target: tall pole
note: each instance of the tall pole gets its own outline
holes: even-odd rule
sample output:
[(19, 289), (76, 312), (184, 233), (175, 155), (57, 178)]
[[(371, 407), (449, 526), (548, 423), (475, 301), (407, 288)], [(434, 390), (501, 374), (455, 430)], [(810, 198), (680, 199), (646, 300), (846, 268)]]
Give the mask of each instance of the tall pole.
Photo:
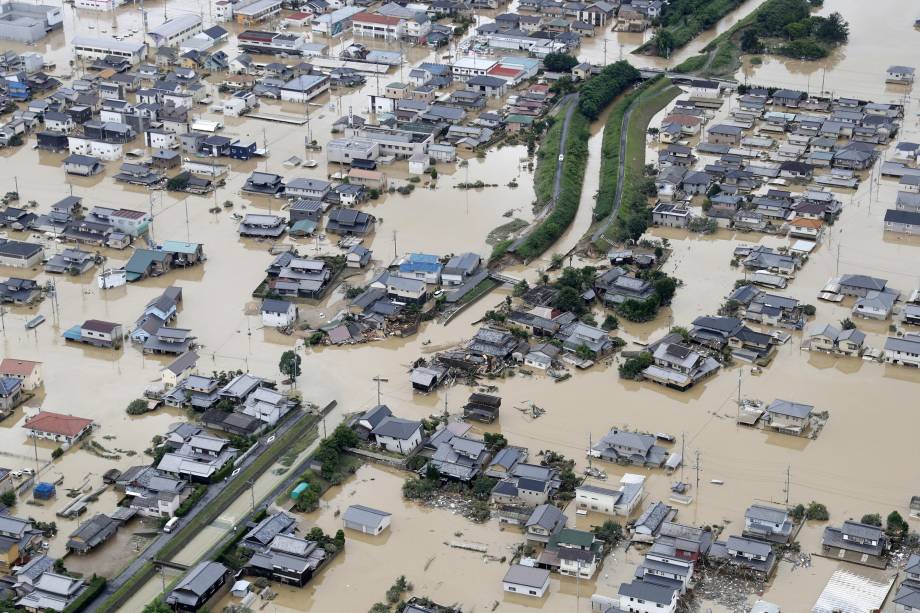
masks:
[(700, 469), (700, 453), (698, 449), (695, 454), (696, 458), (695, 464), (696, 478), (696, 487), (699, 491), (700, 475), (699, 477)]
[(682, 443), (682, 450), (681, 457), (682, 455), (681, 468), (681, 482), (683, 482), (684, 476), (684, 468), (686, 460), (685, 451), (685, 433), (681, 433)]
[(789, 502), (790, 486), (790, 476), (791, 466), (787, 465), (786, 477), (785, 494), (785, 503), (788, 507)]
[(36, 469), (35, 470), (35, 474), (33, 478), (33, 485), (35, 484), (38, 478), (39, 474), (39, 463), (37, 449), (37, 435), (34, 431), (32, 434), (34, 454), (35, 460)]
[(377, 387), (377, 406), (381, 405), (381, 382), (389, 382), (389, 379), (381, 377), (382, 376), (378, 375), (371, 380), (376, 381)]

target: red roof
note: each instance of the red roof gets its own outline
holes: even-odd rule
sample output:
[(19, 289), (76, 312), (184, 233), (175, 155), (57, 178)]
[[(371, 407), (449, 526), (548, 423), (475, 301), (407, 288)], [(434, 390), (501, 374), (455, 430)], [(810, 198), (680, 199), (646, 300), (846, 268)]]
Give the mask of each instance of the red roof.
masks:
[(92, 420), (83, 418), (46, 411), (41, 411), (36, 415), (26, 420), (24, 427), (28, 429), (38, 431), (70, 437), (74, 437), (93, 423)]
[(355, 15), (352, 19), (352, 22), (375, 23), (385, 25), (397, 25), (401, 22), (400, 18), (377, 14), (365, 11)]
[(286, 18), (293, 20), (302, 20), (311, 17), (311, 13), (301, 12), (295, 12), (291, 14)]
[(29, 376), (37, 365), (42, 364), (39, 362), (7, 358), (0, 361), (0, 375), (24, 377)]
[(515, 77), (521, 74), (523, 70), (518, 68), (508, 67), (501, 65), (496, 65), (486, 73), (493, 76), (502, 77)]

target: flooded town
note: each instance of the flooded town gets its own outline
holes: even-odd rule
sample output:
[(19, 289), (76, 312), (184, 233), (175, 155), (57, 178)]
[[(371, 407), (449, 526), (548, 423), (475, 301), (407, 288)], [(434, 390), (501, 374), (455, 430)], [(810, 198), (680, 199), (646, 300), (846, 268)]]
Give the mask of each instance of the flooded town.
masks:
[(124, 2), (120, 0), (2, 0), (0, 15), (0, 612), (277, 612), (434, 613), (595, 611), (601, 613), (898, 613), (920, 609), (920, 489), (914, 412), (920, 375), (920, 109), (913, 95), (920, 11), (906, 2), (838, 0), (219, 0)]

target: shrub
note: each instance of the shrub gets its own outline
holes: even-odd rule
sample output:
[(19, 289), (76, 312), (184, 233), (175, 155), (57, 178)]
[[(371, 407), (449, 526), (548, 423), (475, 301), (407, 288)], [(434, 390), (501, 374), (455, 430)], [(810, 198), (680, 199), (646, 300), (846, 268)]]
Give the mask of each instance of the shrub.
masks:
[(651, 365), (653, 361), (652, 354), (648, 352), (642, 352), (636, 356), (629, 358), (619, 366), (618, 372), (621, 378), (634, 380), (638, 379), (644, 369)]
[(148, 404), (146, 400), (138, 398), (133, 400), (127, 405), (126, 409), (126, 413), (130, 415), (139, 415), (148, 412)]
[(829, 518), (829, 513), (825, 505), (814, 501), (811, 501), (807, 507), (804, 515), (807, 520), (827, 521)]

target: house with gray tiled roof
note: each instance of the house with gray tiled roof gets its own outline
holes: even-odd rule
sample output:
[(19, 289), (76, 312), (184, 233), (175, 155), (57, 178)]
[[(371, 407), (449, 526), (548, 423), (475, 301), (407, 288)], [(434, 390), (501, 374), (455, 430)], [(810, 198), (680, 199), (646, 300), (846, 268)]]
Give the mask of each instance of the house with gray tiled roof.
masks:
[(881, 527), (852, 521), (845, 521), (841, 527), (829, 526), (825, 528), (822, 543), (822, 551), (824, 555), (837, 559), (884, 569), (887, 565), (887, 553), (888, 541)]

